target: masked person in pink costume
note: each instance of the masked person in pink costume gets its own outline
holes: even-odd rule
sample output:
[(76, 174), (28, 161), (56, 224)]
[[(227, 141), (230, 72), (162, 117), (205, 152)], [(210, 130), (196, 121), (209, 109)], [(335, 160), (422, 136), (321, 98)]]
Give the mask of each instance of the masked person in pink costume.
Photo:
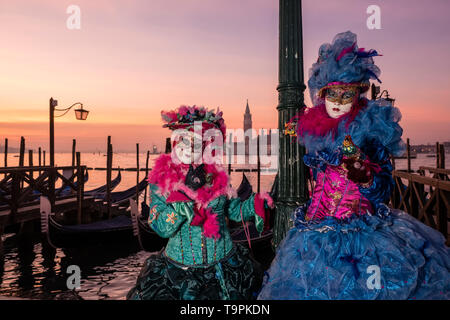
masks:
[(161, 237), (169, 238), (167, 245), (162, 252), (152, 255), (147, 259), (134, 288), (127, 294), (127, 299), (138, 300), (151, 299), (178, 300), (197, 300), (210, 299), (219, 300), (256, 298), (262, 282), (262, 272), (258, 263), (251, 258), (247, 248), (233, 243), (227, 225), (226, 218), (239, 222), (254, 219), (257, 230), (261, 232), (268, 227), (268, 208), (274, 204), (268, 193), (254, 193), (244, 201), (235, 196), (230, 184), (229, 176), (220, 164), (221, 158), (220, 149), (226, 136), (225, 124), (221, 113), (195, 106), (181, 106), (178, 110), (162, 112), (162, 118), (167, 123), (163, 126), (175, 131), (172, 137), (173, 150), (171, 154), (163, 154), (156, 160), (148, 179), (151, 191), (150, 204), (149, 225)]
[(293, 217), (295, 227), (290, 230), (278, 248), (276, 256), (266, 276), (258, 299), (450, 299), (450, 254), (443, 235), (402, 211), (389, 208), (386, 204), (394, 187), (390, 155), (403, 155), (405, 147), (401, 139), (402, 130), (398, 123), (401, 117), (400, 111), (385, 99), (367, 100), (364, 94), (369, 89), (369, 80), (379, 80), (380, 69), (374, 64), (373, 57), (380, 55), (375, 51), (358, 48), (355, 34), (347, 32), (336, 35), (331, 44), (324, 44), (320, 47), (318, 61), (311, 67), (308, 85), (314, 107), (303, 110), (294, 121), (299, 142), (305, 145), (307, 152), (303, 160), (312, 169), (315, 185), (310, 201), (294, 210)]

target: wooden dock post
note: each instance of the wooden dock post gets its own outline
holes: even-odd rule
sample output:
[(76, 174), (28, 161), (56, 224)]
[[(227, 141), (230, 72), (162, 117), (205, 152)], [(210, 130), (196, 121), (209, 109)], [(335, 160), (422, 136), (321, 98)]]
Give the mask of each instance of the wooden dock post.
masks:
[(443, 144), (440, 144), (439, 147), (439, 167), (437, 168), (445, 169), (445, 148)]
[(81, 224), (82, 222), (82, 212), (84, 181), (84, 173), (81, 167), (80, 152), (76, 152), (76, 156), (77, 176), (77, 180), (78, 184), (77, 189), (77, 224)]
[(257, 191), (259, 194), (260, 190), (260, 175), (261, 171), (260, 160), (260, 135), (258, 135), (257, 138)]
[[(18, 232), (20, 237), (19, 238), (20, 243), (27, 243), (25, 244), (31, 243), (30, 239), (34, 231), (34, 226), (33, 221), (24, 221), (20, 222), (19, 232)], [(33, 167), (33, 150), (29, 148), (28, 153), (29, 157), (28, 158), (28, 165), (29, 167)], [(31, 179), (33, 179), (33, 170), (30, 168), (29, 174)], [(23, 179), (22, 181), (22, 186), (23, 184)]]
[(407, 151), (406, 149), (407, 153), (407, 172), (410, 173), (411, 171), (411, 163), (410, 146), (410, 140), (411, 139), (407, 138)]
[[(146, 164), (145, 177), (148, 178), (148, 168), (150, 152), (149, 150), (147, 151)], [(146, 203), (147, 194), (148, 184), (145, 189), (144, 198), (144, 203)]]
[(166, 138), (166, 142), (165, 153), (168, 154), (166, 153), (171, 153), (171, 144), (170, 137), (168, 138)]
[[(75, 167), (75, 163), (76, 149), (76, 139), (73, 139), (72, 150), (72, 166)], [(73, 175), (73, 170), (72, 173)]]
[(43, 166), (47, 165), (46, 164), (46, 157), (45, 154), (46, 156), (46, 152), (44, 149), (43, 152)]
[(138, 205), (139, 208), (139, 143), (136, 143), (136, 159), (137, 163), (136, 168), (137, 169), (136, 172), (137, 172), (136, 177), (136, 202)]
[[(22, 167), (24, 166), (24, 162), (25, 146), (25, 139), (22, 135), (20, 145), (19, 166)], [(24, 189), (22, 188), (24, 187), (23, 185), (24, 181), (22, 179), (20, 183), (20, 188)]]
[[(8, 147), (8, 140), (9, 139), (5, 138), (5, 142), (4, 157), (4, 166), (6, 169), (7, 165), (7, 161)], [(4, 177), (8, 176), (7, 175), (5, 172)]]
[[(56, 167), (53, 166), (49, 172), (49, 179), (48, 177), (49, 184), (49, 200), (51, 204), (51, 212), (54, 212), (55, 200), (56, 202), (55, 191), (56, 174), (57, 170)], [(45, 150), (44, 152), (44, 163), (45, 161)]]
[(22, 167), (24, 166), (24, 161), (25, 145), (25, 140), (23, 136), (21, 138), (20, 147), (19, 162), (19, 166)]
[[(40, 146), (38, 149), (38, 163), (40, 168), (42, 164), (41, 161), (42, 163), (41, 159), (42, 161), (41, 157), (41, 153), (42, 151)], [(42, 172), (39, 170), (39, 174), (40, 176)]]
[(231, 149), (233, 145), (232, 137), (232, 133), (230, 133), (229, 138), (229, 147), (227, 153), (228, 151), (228, 175), (231, 175), (231, 170), (232, 154), (232, 149)]
[[(5, 147), (4, 151), (5, 149), (4, 154), (4, 167), (7, 167), (7, 162), (8, 146), (8, 140), (9, 139), (5, 138)], [(6, 174), (5, 175), (6, 177)]]
[(438, 142), (436, 142), (436, 168), (439, 168), (440, 162), (439, 158), (440, 154), (440, 143)]
[[(33, 151), (31, 148), (29, 151), (29, 166), (32, 167), (33, 167)], [(31, 178), (33, 178), (33, 171), (30, 171), (29, 173)]]
[(112, 216), (111, 205), (111, 186), (112, 156), (112, 151), (111, 136), (108, 136), (107, 145), (107, 167), (106, 178), (107, 190), (106, 195), (107, 207), (107, 211), (108, 217), (110, 220)]

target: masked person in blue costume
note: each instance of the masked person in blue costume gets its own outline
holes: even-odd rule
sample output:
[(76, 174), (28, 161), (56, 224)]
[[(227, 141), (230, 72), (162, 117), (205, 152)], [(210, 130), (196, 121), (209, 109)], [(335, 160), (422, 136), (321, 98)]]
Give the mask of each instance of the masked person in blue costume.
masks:
[(369, 89), (369, 80), (379, 80), (380, 70), (374, 63), (373, 57), (380, 55), (374, 50), (367, 51), (357, 46), (356, 35), (348, 31), (335, 36), (331, 44), (324, 44), (320, 47), (318, 61), (311, 67), (308, 85), (314, 106), (303, 110), (291, 123), (301, 144), (305, 145), (307, 152), (303, 160), (312, 170), (315, 183), (310, 201), (293, 212), (294, 227), (289, 231), (277, 250), (276, 256), (265, 277), (263, 287), (257, 299), (450, 299), (450, 252), (443, 235), (402, 211), (392, 209), (386, 205), (394, 187), (390, 155), (403, 155), (405, 148), (401, 138), (402, 130), (398, 123), (401, 117), (400, 111), (385, 99), (367, 100), (364, 94)]

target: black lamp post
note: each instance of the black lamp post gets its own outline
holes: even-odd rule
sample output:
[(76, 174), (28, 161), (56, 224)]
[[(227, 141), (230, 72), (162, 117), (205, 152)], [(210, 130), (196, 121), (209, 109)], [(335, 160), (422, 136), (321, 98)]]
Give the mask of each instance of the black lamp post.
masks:
[(387, 90), (383, 90), (380, 94), (380, 87), (375, 85), (376, 84), (372, 84), (371, 87), (371, 99), (374, 100), (379, 99), (383, 97), (384, 94), (385, 96), (385, 98), (384, 99), (394, 105), (395, 101), (395, 99), (394, 99), (389, 96), (389, 92)]
[[(54, 168), (54, 118), (57, 117), (61, 117), (65, 115), (70, 109), (77, 105), (80, 105), (80, 109), (75, 109), (76, 120), (86, 120), (88, 115), (89, 111), (83, 109), (83, 104), (79, 102), (73, 104), (69, 107), (64, 109), (57, 109), (55, 108), (58, 104), (57, 100), (50, 98), (49, 108), (50, 114), (50, 166)], [(55, 116), (55, 111), (65, 111), (62, 115)]]
[(304, 93), (305, 87), (303, 69), (302, 22), (302, 0), (279, 0), (279, 84), (277, 88), (279, 94), (278, 107), (279, 150), (278, 163), (278, 172), (276, 202), (276, 212), (274, 226), (273, 244), (275, 248), (284, 238), (287, 231), (293, 226), (293, 222), (290, 218), (294, 209), (308, 200), (307, 177), (308, 172), (303, 162), (303, 157), (306, 149), (289, 136), (284, 134), (286, 123), (304, 107)]

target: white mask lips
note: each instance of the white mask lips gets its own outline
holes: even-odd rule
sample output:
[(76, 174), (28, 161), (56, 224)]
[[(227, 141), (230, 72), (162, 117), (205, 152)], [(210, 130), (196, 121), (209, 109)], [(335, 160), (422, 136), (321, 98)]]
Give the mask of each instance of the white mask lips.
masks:
[(340, 117), (350, 111), (352, 107), (352, 103), (342, 104), (337, 103), (326, 100), (325, 101), (325, 105), (327, 113), (330, 117), (335, 119)]

